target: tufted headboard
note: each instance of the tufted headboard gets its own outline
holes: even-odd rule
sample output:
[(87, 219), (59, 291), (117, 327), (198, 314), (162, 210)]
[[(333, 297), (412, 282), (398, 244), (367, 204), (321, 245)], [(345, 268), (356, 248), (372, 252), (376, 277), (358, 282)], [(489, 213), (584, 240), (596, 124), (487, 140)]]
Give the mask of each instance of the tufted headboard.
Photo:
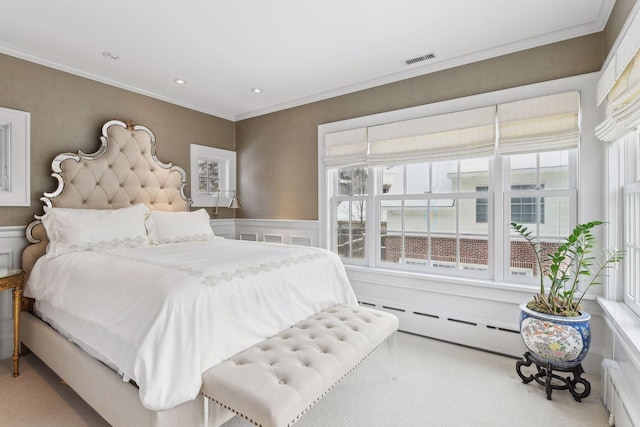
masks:
[[(101, 146), (94, 154), (76, 153), (64, 153), (56, 156), (51, 165), (52, 176), (58, 180), (58, 188), (50, 193), (45, 193), (41, 199), (46, 206), (87, 209), (115, 209), (143, 203), (151, 209), (166, 211), (188, 211), (191, 201), (185, 196), (186, 174), (182, 168), (160, 162), (156, 156), (155, 136), (149, 128), (112, 119), (102, 127)], [(45, 254), (48, 241), (44, 227), (40, 221), (41, 215), (35, 215), (35, 220), (26, 228), (26, 237), (32, 244), (26, 247), (22, 255), (22, 268), (28, 275), (38, 258)]]

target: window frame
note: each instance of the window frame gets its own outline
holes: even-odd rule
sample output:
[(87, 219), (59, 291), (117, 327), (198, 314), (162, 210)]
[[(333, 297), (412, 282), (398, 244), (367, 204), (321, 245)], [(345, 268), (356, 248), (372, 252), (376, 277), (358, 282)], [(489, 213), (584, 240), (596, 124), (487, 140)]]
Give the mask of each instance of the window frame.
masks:
[[(527, 99), (569, 91), (580, 91), (581, 129), (594, 128), (600, 119), (595, 104), (597, 75), (586, 74), (476, 95), (464, 98), (459, 98), (335, 122), (318, 126), (318, 203), (319, 245), (331, 250), (331, 209), (329, 198), (329, 166), (323, 161), (326, 152), (324, 137), (328, 134), (407, 120), (496, 104)], [(575, 225), (583, 208), (604, 201), (604, 194), (589, 192), (577, 199), (580, 185), (597, 186), (597, 174), (591, 173), (584, 175), (580, 174), (580, 169), (586, 167), (597, 170), (600, 166), (594, 160), (601, 144), (593, 134), (583, 133), (580, 137), (580, 148), (576, 150), (572, 181), (572, 190), (568, 190), (571, 203), (570, 222)], [(503, 260), (504, 244), (509, 242), (510, 229), (509, 221), (503, 221), (499, 224), (494, 220), (490, 222), (490, 235), (493, 236), (494, 271), (492, 280), (459, 280), (452, 277), (426, 275), (435, 287), (439, 287), (452, 280), (464, 285), (499, 286), (504, 285), (513, 290), (514, 281), (504, 273), (508, 260)], [(509, 181), (503, 174), (503, 157), (497, 156), (492, 160), (495, 164), (495, 176), (489, 176), (495, 195), (493, 205), (496, 212), (503, 212), (506, 208), (503, 195), (504, 183)], [(516, 289), (527, 289), (535, 291), (538, 287), (536, 280), (518, 282), (527, 286)], [(351, 268), (351, 264), (345, 264), (348, 272), (353, 271), (354, 277), (358, 277), (366, 271), (359, 268)], [(388, 271), (377, 266), (374, 259), (364, 264), (375, 274), (375, 270)], [(402, 271), (388, 272), (397, 278), (405, 276)], [(588, 208), (584, 213), (590, 219), (593, 212)], [(379, 218), (371, 218), (372, 223), (377, 223)], [(369, 238), (369, 245), (377, 239)]]
[[(471, 234), (462, 232), (458, 227), (460, 218), (460, 200), (480, 199), (476, 191), (465, 191), (460, 188), (460, 178), (463, 173), (460, 166), (461, 161), (469, 159), (456, 159), (456, 187), (448, 192), (434, 192), (432, 187), (435, 183), (434, 166), (438, 161), (419, 163), (429, 167), (429, 191), (422, 193), (409, 193), (408, 184), (409, 175), (406, 167), (402, 168), (403, 172), (403, 190), (401, 194), (384, 192), (383, 179), (385, 166), (371, 167), (369, 174), (375, 177), (375, 187), (373, 193), (373, 201), (375, 209), (375, 228), (370, 240), (374, 242), (381, 241), (382, 237), (379, 226), (382, 215), (382, 203), (386, 200), (397, 200), (401, 202), (401, 228), (400, 232), (401, 244), (401, 251), (399, 259), (412, 259), (405, 254), (406, 245), (405, 240), (407, 236), (411, 237), (406, 228), (406, 202), (417, 201), (426, 201), (428, 209), (439, 206), (431, 206), (430, 200), (452, 199), (453, 203), (451, 207), (455, 207), (455, 217), (456, 229), (451, 234), (455, 236), (456, 258), (454, 267), (457, 276), (490, 279), (493, 275), (492, 261), (493, 253), (493, 244), (490, 238), (491, 224), (487, 224), (487, 269), (480, 272), (464, 267), (469, 264), (461, 260), (460, 240)], [(434, 232), (429, 226), (425, 234), (428, 238), (425, 265), (414, 263), (399, 263), (382, 260), (381, 244), (369, 250), (376, 254), (374, 265), (381, 268), (403, 271), (410, 271), (431, 274), (443, 274), (444, 268), (433, 266), (438, 263), (443, 265), (451, 261), (436, 261), (432, 259), (431, 246)], [(489, 157), (487, 161), (487, 173), (490, 177), (492, 173), (492, 162)], [(493, 192), (489, 189), (486, 195), (482, 197), (494, 201)], [(492, 218), (493, 212), (490, 206), (488, 215)]]
[[(405, 202), (418, 200), (427, 201), (435, 199), (453, 199), (455, 207), (459, 205), (459, 200), (468, 199), (481, 199), (488, 199), (487, 250), (487, 269), (483, 271), (466, 268), (467, 263), (461, 258), (460, 241), (469, 234), (461, 231), (457, 225), (454, 233), (456, 244), (456, 262), (455, 276), (514, 283), (531, 284), (538, 283), (539, 278), (530, 274), (511, 275), (511, 239), (512, 205), (510, 201), (514, 197), (522, 197), (542, 199), (556, 197), (565, 198), (569, 204), (567, 223), (571, 227), (577, 223), (577, 190), (576, 186), (578, 171), (577, 161), (578, 149), (568, 150), (569, 188), (561, 189), (545, 188), (545, 183), (526, 184), (527, 189), (511, 188), (510, 179), (511, 167), (510, 156), (495, 156), (488, 161), (488, 174), (490, 182), (486, 191), (464, 191), (457, 187), (457, 192), (439, 193), (412, 194), (407, 191), (407, 174), (403, 171), (403, 194), (392, 194), (385, 191), (382, 180), (385, 166), (368, 166), (367, 192), (363, 195), (336, 195), (338, 169), (348, 169), (349, 167), (333, 169), (333, 177), (329, 177), (333, 189), (329, 193), (332, 217), (331, 222), (332, 231), (337, 229), (336, 209), (339, 202), (361, 200), (367, 201), (366, 250), (364, 258), (342, 258), (345, 265), (364, 266), (400, 271), (439, 275), (452, 273), (451, 269), (445, 270), (431, 266), (429, 262), (439, 262), (430, 259), (430, 250), (427, 249), (426, 265), (386, 261), (382, 259), (380, 221), (382, 214), (382, 203), (386, 200), (398, 200), (401, 205), (402, 216), (399, 234), (402, 238), (400, 259), (413, 258), (405, 254)], [(337, 253), (337, 234), (333, 233), (330, 237), (332, 250)], [(537, 215), (535, 224), (539, 227), (544, 224)], [(566, 235), (562, 234), (548, 237), (561, 239)], [(456, 207), (456, 223), (461, 219)], [(427, 230), (427, 236), (431, 235), (432, 230)], [(509, 218), (501, 221), (500, 218)], [(500, 240), (503, 244), (497, 245)]]
[[(331, 209), (330, 218), (331, 230), (337, 230), (338, 226), (337, 209), (338, 204), (342, 202), (348, 202), (350, 205), (354, 202), (364, 202), (368, 213), (371, 206), (370, 200), (370, 196), (372, 192), (372, 186), (371, 173), (370, 169), (364, 194), (339, 194), (337, 186), (339, 184), (338, 173), (338, 169), (333, 169), (328, 172), (332, 175), (330, 181), (334, 185), (331, 191), (335, 195), (330, 202)], [(352, 248), (349, 249), (349, 264), (362, 266), (368, 264), (368, 255), (371, 248), (368, 236), (371, 236), (371, 219), (367, 217), (368, 220), (365, 224), (365, 235), (364, 254), (363, 258), (354, 258), (351, 256), (352, 252)], [(330, 247), (333, 252), (338, 254), (338, 233), (330, 233)], [(349, 227), (350, 232), (353, 227)], [(351, 216), (349, 221), (351, 224)], [(352, 208), (348, 210), (351, 212)]]
[[(640, 227), (637, 223), (637, 219), (640, 212), (640, 131), (636, 128), (621, 138), (616, 144), (620, 145), (618, 152), (620, 183), (622, 198), (620, 205), (621, 233), (621, 247), (626, 250), (626, 255), (622, 262), (622, 268), (620, 274), (622, 281), (621, 291), (622, 295), (621, 299), (636, 315), (640, 316)], [(630, 216), (629, 200), (632, 196), (636, 199)]]

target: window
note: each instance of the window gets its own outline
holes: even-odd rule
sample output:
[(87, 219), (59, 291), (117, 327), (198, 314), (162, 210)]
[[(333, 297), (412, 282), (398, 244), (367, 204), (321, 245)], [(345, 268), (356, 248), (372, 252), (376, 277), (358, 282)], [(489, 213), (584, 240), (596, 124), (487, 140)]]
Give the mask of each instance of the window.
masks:
[(327, 134), (324, 164), (328, 213), (328, 245), (348, 264), (389, 269), (530, 283), (535, 283), (539, 276), (529, 248), (510, 231), (509, 222), (525, 223), (552, 250), (576, 220), (577, 202), (577, 149), (579, 138), (579, 93), (572, 92), (493, 106)]
[[(543, 199), (541, 199), (540, 206), (538, 206), (538, 202), (536, 198), (530, 197), (518, 197), (514, 198), (511, 198), (511, 221), (519, 223), (529, 223), (533, 224), (538, 222), (538, 215), (542, 224), (544, 222)], [(533, 189), (533, 186), (515, 186), (516, 188), (511, 189)], [(537, 214), (540, 209), (540, 215)]]
[[(467, 159), (365, 168), (361, 167), (336, 169), (332, 201), (335, 228), (333, 248), (348, 263), (363, 264), (367, 257), (367, 233), (377, 242), (375, 264), (382, 267), (435, 272), (456, 270), (462, 275), (471, 274), (475, 277), (491, 277), (493, 251), (490, 224), (503, 225), (515, 222), (526, 224), (544, 243), (546, 252), (553, 252), (566, 234), (575, 217), (576, 195), (568, 176), (575, 173), (575, 149), (555, 152), (532, 153), (520, 158), (509, 156), (501, 162), (507, 173), (490, 170), (492, 162), (490, 158)], [(526, 243), (512, 234), (509, 241), (510, 253), (505, 273), (509, 280), (526, 281), (539, 277), (534, 254)], [(502, 212), (494, 214), (494, 194), (488, 185), (475, 185), (479, 182), (488, 182), (490, 175), (505, 175), (509, 177), (501, 186), (510, 188), (503, 196), (508, 202)], [(526, 178), (534, 184), (509, 184), (510, 180), (518, 181)], [(375, 219), (375, 225), (369, 232), (367, 224)], [(372, 211), (366, 208), (371, 202), (376, 209)]]
[[(489, 220), (488, 211), (489, 213), (489, 200), (485, 198), (478, 198), (476, 201), (476, 222), (481, 223), (487, 223)], [(489, 188), (486, 186), (480, 186), (475, 188), (477, 192), (487, 192)]]
[[(515, 197), (511, 199), (511, 222), (536, 224), (538, 222), (538, 218), (540, 218), (540, 223), (544, 223), (544, 197), (540, 198), (538, 204), (538, 199), (534, 197)], [(512, 185), (511, 190), (534, 190), (537, 186), (530, 184), (528, 185)]]
[[(636, 17), (623, 38), (623, 44), (614, 53), (613, 60), (609, 62), (598, 84), (598, 101), (606, 101), (605, 120), (596, 127), (596, 136), (606, 144), (609, 155), (607, 180), (608, 196), (608, 212), (613, 231), (609, 236), (609, 246), (626, 249), (626, 255), (622, 262), (623, 266), (622, 272), (612, 273), (609, 298), (622, 301), (640, 317), (640, 227), (638, 222), (640, 214), (640, 152), (638, 130), (640, 123), (640, 97), (637, 90), (640, 74), (640, 53), (638, 46), (637, 30), (639, 21)], [(616, 230), (617, 219), (621, 220), (621, 226)]]
[(29, 206), (31, 201), (30, 188), (30, 113), (4, 108), (0, 108), (0, 206)]
[[(543, 253), (553, 253), (570, 230), (575, 218), (577, 192), (575, 188), (576, 150), (557, 151), (509, 156), (504, 162), (509, 182), (510, 191), (505, 192), (505, 198), (509, 201), (510, 221), (526, 225), (538, 238), (543, 246)], [(510, 250), (511, 250), (509, 268), (505, 275), (515, 278), (521, 276), (538, 278), (540, 274), (537, 270), (534, 251), (522, 240), (511, 231)]]
[(342, 258), (352, 260), (364, 260), (366, 248), (367, 198), (369, 179), (367, 168), (344, 168), (338, 170), (337, 174), (334, 203), (335, 227), (335, 242), (334, 249)]
[(640, 316), (640, 225), (637, 220), (640, 216), (640, 145), (637, 130), (622, 138), (620, 154), (623, 184), (623, 225), (624, 247), (626, 251), (626, 256), (623, 262), (624, 266), (623, 277), (624, 286), (623, 297), (625, 303)]
[(473, 207), (480, 200), (473, 183), (477, 181), (488, 181), (489, 159), (483, 158), (411, 164), (376, 168), (371, 172), (381, 176), (375, 196), (376, 207), (379, 213), (378, 230), (380, 245), (378, 260), (381, 266), (423, 270), (427, 271), (450, 270), (487, 272), (489, 264), (488, 225), (476, 223), (473, 219)]
[(200, 195), (217, 195), (220, 189), (220, 181), (221, 161), (198, 159), (198, 180), (199, 182), (198, 191)]
[[(529, 197), (511, 198), (511, 222), (524, 223), (537, 223), (538, 209), (540, 212), (540, 222), (544, 224), (544, 198), (540, 198), (540, 206), (538, 207), (536, 199)], [(476, 222), (480, 222), (484, 223), (488, 222), (488, 199), (479, 198), (476, 202)], [(511, 190), (531, 190), (535, 189), (535, 185), (512, 185)], [(489, 191), (487, 186), (476, 187), (476, 191)]]
[(191, 193), (192, 205), (196, 207), (224, 206), (230, 203), (236, 188), (236, 153), (232, 151), (199, 145), (191, 144), (190, 156), (191, 175)]

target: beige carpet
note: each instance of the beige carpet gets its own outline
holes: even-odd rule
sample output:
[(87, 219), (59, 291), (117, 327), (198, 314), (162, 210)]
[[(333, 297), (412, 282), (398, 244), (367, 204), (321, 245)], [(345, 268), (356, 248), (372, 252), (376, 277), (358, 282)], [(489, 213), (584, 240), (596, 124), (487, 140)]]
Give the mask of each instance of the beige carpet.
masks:
[(51, 427), (110, 426), (107, 422), (91, 408), (69, 387), (42, 362), (32, 354), (22, 357), (20, 363), (20, 376), (13, 378), (13, 363), (11, 359), (0, 360), (0, 426), (5, 427), (21, 426), (30, 427)]
[[(317, 427), (456, 426), (526, 427), (543, 426), (608, 426), (608, 414), (601, 401), (599, 376), (586, 375), (592, 386), (591, 395), (580, 403), (574, 401), (568, 391), (554, 391), (551, 401), (547, 400), (543, 387), (535, 383), (524, 385), (516, 373), (514, 359), (413, 335), (401, 333), (398, 337), (398, 381), (391, 382), (386, 372), (386, 352), (384, 347), (375, 353), (296, 423), (297, 427)], [(33, 355), (22, 358), (20, 378), (13, 378), (11, 359), (0, 361), (0, 426), (106, 426), (107, 424), (68, 387)], [(244, 427), (252, 425), (243, 420), (235, 418), (226, 423), (224, 427)]]

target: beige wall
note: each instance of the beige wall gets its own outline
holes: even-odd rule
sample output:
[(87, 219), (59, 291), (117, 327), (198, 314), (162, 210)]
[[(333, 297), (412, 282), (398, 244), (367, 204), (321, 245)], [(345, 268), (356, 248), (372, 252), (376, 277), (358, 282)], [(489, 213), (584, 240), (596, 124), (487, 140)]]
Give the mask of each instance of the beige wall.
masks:
[[(189, 172), (189, 144), (194, 143), (234, 150), (234, 122), (221, 119), (87, 79), (5, 55), (0, 55), (0, 107), (31, 112), (31, 207), (0, 207), (0, 226), (29, 224), (35, 214), (42, 213), (42, 203), (39, 199), (43, 192), (55, 190), (56, 181), (50, 177), (50, 165), (56, 154), (81, 150), (92, 154), (98, 148), (102, 125), (111, 119), (130, 120), (150, 128), (156, 136), (158, 158), (165, 162), (170, 161)], [(222, 212), (221, 217), (233, 212)]]
[(318, 212), (317, 191), (317, 126), (321, 124), (398, 109), (587, 73), (599, 71), (603, 62), (603, 33), (598, 33), (418, 77), (238, 122), (236, 126), (236, 147), (238, 158), (238, 185), (243, 207), (237, 216), (249, 218), (315, 220)]
[[(0, 226), (27, 224), (41, 209), (39, 198), (43, 192), (53, 190), (55, 182), (50, 176), (50, 162), (56, 154), (67, 151), (95, 152), (102, 123), (112, 119), (129, 119), (149, 127), (157, 135), (159, 160), (173, 162), (189, 171), (189, 142), (229, 149), (236, 149), (238, 153), (238, 187), (243, 209), (238, 212), (239, 217), (274, 219), (317, 219), (317, 125), (325, 123), (575, 75), (598, 71), (635, 0), (618, 0), (611, 19), (604, 32), (549, 45), (422, 76), (246, 120), (235, 123), (8, 56), (0, 55), (0, 106), (31, 112), (31, 183), (32, 205), (28, 208), (0, 208)], [(232, 216), (234, 212), (222, 209), (220, 217)]]

